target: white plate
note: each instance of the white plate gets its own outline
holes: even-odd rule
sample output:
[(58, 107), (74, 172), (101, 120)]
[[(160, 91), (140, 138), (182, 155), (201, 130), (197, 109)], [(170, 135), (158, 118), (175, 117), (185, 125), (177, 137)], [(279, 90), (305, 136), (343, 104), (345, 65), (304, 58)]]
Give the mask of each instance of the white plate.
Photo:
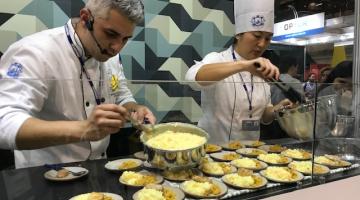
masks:
[[(79, 199), (83, 200), (86, 199), (84, 200), (88, 199), (88, 195), (91, 193), (84, 193), (86, 194), (81, 194), (73, 197), (70, 199), (68, 200), (81, 200)], [(105, 193), (107, 192), (103, 193), (103, 194), (112, 198), (112, 200), (123, 200), (123, 199), (120, 195), (112, 193)]]
[(241, 143), (247, 147), (252, 147), (254, 148), (259, 147), (266, 144), (265, 143), (265, 142), (260, 141), (256, 140), (241, 140)]
[(324, 156), (330, 160), (330, 161), (334, 161), (334, 162), (335, 163), (323, 162), (319, 162), (317, 159), (319, 158), (317, 157), (316, 156), (314, 162), (318, 164), (324, 165), (328, 167), (333, 169), (336, 168), (350, 167), (352, 164), (353, 163), (340, 159), (342, 160), (338, 160), (341, 164), (337, 164), (335, 161), (337, 161), (337, 160), (333, 160), (329, 159), (330, 157), (332, 155), (328, 155)]
[[(163, 177), (154, 173), (149, 172), (144, 170), (143, 170), (139, 172), (135, 172), (138, 173), (145, 175), (150, 175), (155, 176), (155, 182), (150, 184), (159, 184), (163, 182)], [(121, 179), (121, 177), (120, 175), (119, 182), (122, 184), (133, 187), (144, 187), (144, 185), (133, 185), (126, 182)]]
[[(264, 160), (259, 158), (260, 154), (257, 158), (257, 159), (266, 163), (270, 165), (282, 166), (287, 165), (291, 162), (292, 162), (292, 158), (287, 157), (280, 154), (277, 154), (284, 158), (285, 161), (281, 163), (277, 163)], [(264, 155), (268, 155), (270, 154), (266, 154)]]
[(62, 167), (70, 171), (75, 172), (80, 172), (85, 171), (85, 173), (81, 175), (77, 176), (74, 176), (74, 175), (70, 173), (65, 177), (60, 178), (56, 177), (57, 173), (57, 171), (55, 170), (50, 170), (44, 173), (45, 180), (46, 179), (53, 181), (68, 181), (78, 179), (87, 175), (89, 172), (90, 171), (85, 168), (81, 167)]
[[(175, 195), (175, 200), (183, 200), (185, 197), (185, 195), (183, 191), (178, 188), (168, 186), (164, 185), (161, 185), (165, 188), (172, 191)], [(139, 191), (135, 192), (133, 196), (133, 198), (134, 200), (138, 200), (139, 198), (138, 196), (141, 191), (140, 189)]]
[(268, 181), (267, 180), (267, 179), (263, 177), (258, 174), (254, 174), (251, 176), (254, 176), (260, 179), (261, 180), (261, 184), (254, 186), (242, 186), (231, 183), (230, 181), (226, 179), (226, 176), (231, 175), (229, 174), (222, 176), (222, 181), (232, 187), (239, 189), (257, 189), (262, 187), (266, 185)]
[[(205, 174), (211, 176), (217, 176), (215, 177), (223, 176), (225, 173), (218, 174), (210, 172), (203, 170), (203, 168), (201, 168), (201, 171)], [(228, 163), (224, 163), (230, 166), (230, 172), (228, 173), (232, 173), (236, 172), (237, 168), (232, 165)]]
[[(205, 152), (208, 153), (213, 153), (218, 152), (222, 150), (222, 147), (218, 145), (212, 144), (205, 144)], [(214, 148), (210, 150), (208, 149), (207, 151), (207, 145), (210, 145)]]
[(241, 155), (238, 154), (232, 151), (221, 151), (223, 152), (219, 152), (210, 154), (210, 157), (214, 159), (214, 160), (226, 162), (230, 162), (231, 161), (235, 159), (226, 159), (222, 157), (225, 155), (228, 154), (234, 154), (238, 156), (238, 158), (235, 158), (237, 159), (241, 158)]
[(276, 150), (270, 148), (276, 145), (263, 145), (259, 147), (257, 148), (260, 149), (261, 149), (266, 151), (270, 153), (279, 153), (287, 149), (286, 147), (282, 146), (280, 146), (280, 149)]
[[(241, 143), (243, 142), (238, 140), (235, 140), (225, 143), (219, 145), (225, 150), (234, 151), (238, 149), (243, 148), (245, 147), (243, 143)], [(234, 144), (238, 145), (236, 147), (232, 146), (229, 145)]]
[(133, 154), (135, 158), (142, 160), (147, 160), (147, 154), (144, 153), (144, 151), (140, 151), (138, 152), (137, 152)]
[[(314, 165), (323, 169), (321, 170), (325, 171), (321, 173), (316, 173), (314, 169), (313, 174), (314, 175), (325, 175), (329, 173), (330, 171), (330, 169), (326, 166), (318, 164), (316, 164)], [(293, 162), (297, 162), (299, 161), (295, 161), (291, 162), (288, 166), (290, 168), (298, 171), (304, 174), (305, 175), (310, 175), (312, 174), (310, 170), (310, 172), (297, 169), (295, 163)], [(307, 162), (312, 162), (310, 161), (304, 161)]]
[(223, 183), (214, 179), (211, 179), (213, 184), (214, 184), (220, 188), (220, 194), (217, 195), (203, 196), (195, 194), (190, 191), (186, 191), (184, 186), (184, 182), (180, 184), (180, 189), (186, 194), (192, 197), (197, 198), (208, 198), (215, 199), (219, 198), (227, 193), (227, 186)]
[[(262, 170), (261, 169), (260, 174), (269, 180), (274, 182), (285, 183), (295, 183), (302, 180), (304, 177), (301, 173), (295, 170), (291, 169), (293, 173), (297, 174), (296, 175), (296, 178), (292, 180), (287, 180), (275, 179), (270, 177), (266, 175), (266, 170)], [(289, 169), (291, 168), (285, 167), (283, 168), (287, 168)]]
[[(308, 160), (312, 158), (312, 154), (309, 152), (303, 149), (288, 149), (283, 151), (282, 150), (281, 155), (283, 155), (289, 157), (296, 160)], [(294, 151), (301, 152), (303, 156), (305, 154), (306, 156), (301, 157), (297, 157), (293, 155), (290, 154), (289, 151)]]
[(250, 159), (257, 163), (258, 163), (258, 167), (248, 167), (241, 165), (235, 164), (235, 160), (231, 161), (231, 164), (238, 168), (243, 168), (253, 170), (261, 170), (266, 168), (267, 167), (269, 166), (264, 162), (258, 160), (254, 158), (248, 158)]
[[(236, 151), (236, 152), (244, 156), (249, 157), (256, 157), (261, 154), (267, 154), (267, 152), (263, 150), (255, 148), (242, 148), (237, 150)], [(257, 152), (256, 154), (252, 152), (256, 151)]]
[[(105, 168), (108, 170), (113, 171), (129, 171), (137, 169), (142, 166), (142, 161), (138, 159), (128, 158), (124, 159), (120, 159), (112, 161), (110, 161), (105, 164)], [(135, 166), (131, 168), (126, 168), (122, 169), (118, 168), (125, 162), (129, 162), (127, 161), (132, 161), (136, 163), (136, 166)]]

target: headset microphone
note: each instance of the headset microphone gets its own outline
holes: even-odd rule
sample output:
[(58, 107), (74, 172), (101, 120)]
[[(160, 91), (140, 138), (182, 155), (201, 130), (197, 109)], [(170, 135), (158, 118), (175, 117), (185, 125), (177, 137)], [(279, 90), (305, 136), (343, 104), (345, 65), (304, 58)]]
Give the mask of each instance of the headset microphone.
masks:
[(85, 24), (86, 24), (86, 26), (90, 33), (97, 46), (100, 51), (101, 54), (107, 54), (107, 50), (102, 48), (99, 43), (95, 36), (94, 37), (93, 30), (93, 26), (94, 20), (90, 20), (92, 19), (88, 20), (87, 20)]

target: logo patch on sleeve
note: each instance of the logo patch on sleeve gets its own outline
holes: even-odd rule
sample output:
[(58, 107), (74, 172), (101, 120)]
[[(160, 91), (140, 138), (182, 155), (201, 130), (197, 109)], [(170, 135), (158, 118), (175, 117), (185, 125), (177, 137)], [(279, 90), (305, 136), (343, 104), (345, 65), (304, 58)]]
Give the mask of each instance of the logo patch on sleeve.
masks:
[(23, 66), (19, 63), (15, 63), (17, 62), (13, 63), (12, 63), (8, 69), (7, 74), (7, 76), (14, 78), (18, 78), (21, 73), (23, 69)]

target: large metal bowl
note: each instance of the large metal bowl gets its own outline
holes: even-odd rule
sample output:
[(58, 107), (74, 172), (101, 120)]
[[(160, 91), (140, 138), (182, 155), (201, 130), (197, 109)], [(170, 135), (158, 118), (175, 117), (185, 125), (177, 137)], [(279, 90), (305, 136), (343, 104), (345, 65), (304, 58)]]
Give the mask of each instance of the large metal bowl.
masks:
[[(309, 102), (309, 103), (301, 105), (295, 108), (289, 109), (284, 109), (276, 112), (276, 117), (280, 125), (287, 134), (292, 137), (298, 139), (305, 140), (312, 139), (314, 124), (315, 106), (314, 102)], [(335, 126), (336, 118), (336, 95), (329, 95), (327, 96), (323, 96), (318, 98), (317, 103), (316, 126), (316, 137), (320, 138), (327, 136), (330, 132)]]
[[(204, 146), (209, 138), (209, 134), (202, 129), (194, 125), (190, 124), (175, 122), (170, 123), (166, 123), (160, 124), (155, 125), (151, 133), (146, 133), (142, 132), (140, 139), (144, 146), (144, 151), (148, 156), (147, 161), (153, 166), (161, 169), (178, 170), (176, 169), (190, 168), (195, 166), (200, 163), (201, 158), (205, 156), (205, 151)], [(151, 147), (147, 145), (147, 141), (151, 138), (168, 130), (175, 132), (185, 132), (205, 137), (206, 141), (198, 146), (190, 149), (175, 151), (158, 149)]]

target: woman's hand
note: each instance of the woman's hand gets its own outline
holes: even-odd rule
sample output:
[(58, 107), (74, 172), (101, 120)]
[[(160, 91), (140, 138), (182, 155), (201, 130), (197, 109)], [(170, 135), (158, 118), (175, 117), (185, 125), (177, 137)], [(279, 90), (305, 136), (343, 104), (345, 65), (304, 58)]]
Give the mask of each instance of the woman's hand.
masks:
[(296, 104), (292, 103), (289, 99), (283, 99), (283, 100), (278, 103), (278, 104), (274, 106), (273, 110), (275, 111), (273, 112), (277, 112), (285, 108), (288, 109), (290, 109), (296, 107)]
[(251, 60), (240, 60), (236, 62), (245, 62), (247, 67), (246, 68), (245, 70), (250, 72), (252, 74), (263, 78), (264, 79), (269, 79), (273, 78), (277, 80), (279, 77), (280, 73), (278, 68), (270, 62), (270, 60), (261, 57)]

